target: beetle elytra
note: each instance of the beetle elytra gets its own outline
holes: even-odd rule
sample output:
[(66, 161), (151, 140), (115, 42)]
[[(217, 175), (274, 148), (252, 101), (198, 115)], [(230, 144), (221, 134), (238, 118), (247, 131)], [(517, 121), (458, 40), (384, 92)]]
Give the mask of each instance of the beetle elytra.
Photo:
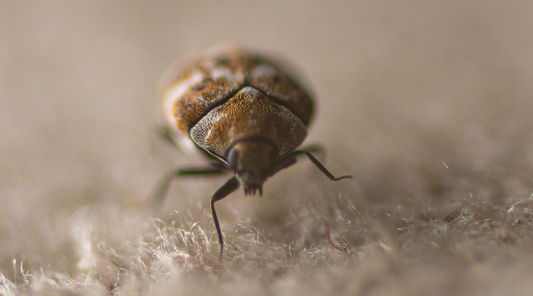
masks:
[(262, 195), (263, 185), (267, 179), (277, 172), (294, 164), (299, 156), (306, 155), (321, 172), (334, 181), (353, 177), (349, 175), (335, 177), (310, 153), (319, 151), (320, 147), (314, 146), (296, 150), (307, 136), (307, 129), (311, 121), (314, 110), (313, 101), (309, 93), (295, 76), (289, 73), (285, 65), (268, 56), (233, 46), (214, 49), (192, 58), (187, 62), (171, 68), (164, 77), (161, 92), (165, 117), (175, 139), (180, 143), (185, 139), (192, 142), (215, 161), (203, 167), (177, 169), (169, 174), (161, 181), (154, 197), (155, 203), (161, 204), (172, 179), (180, 176), (234, 174), (231, 178), (215, 192), (211, 199), (211, 210), (220, 245), (219, 260), (222, 260), (224, 242), (214, 204), (238, 189), (242, 185), (246, 195)]

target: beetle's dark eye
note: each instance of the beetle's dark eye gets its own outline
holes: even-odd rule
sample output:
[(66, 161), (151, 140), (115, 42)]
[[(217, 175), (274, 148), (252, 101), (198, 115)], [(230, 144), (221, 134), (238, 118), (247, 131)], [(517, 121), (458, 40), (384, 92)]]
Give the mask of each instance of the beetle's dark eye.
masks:
[(232, 171), (237, 172), (238, 170), (237, 165), (238, 167), (238, 152), (237, 150), (232, 148), (229, 153), (228, 156), (228, 162), (229, 166)]

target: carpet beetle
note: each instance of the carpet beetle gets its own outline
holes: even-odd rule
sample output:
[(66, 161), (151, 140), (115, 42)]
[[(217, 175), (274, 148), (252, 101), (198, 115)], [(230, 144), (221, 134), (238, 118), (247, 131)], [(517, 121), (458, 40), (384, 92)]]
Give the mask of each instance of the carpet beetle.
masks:
[(314, 106), (312, 97), (299, 80), (289, 72), (285, 65), (266, 55), (260, 54), (234, 46), (213, 49), (190, 59), (186, 62), (170, 68), (163, 78), (160, 94), (162, 98), (164, 114), (174, 140), (182, 145), (185, 138), (189, 139), (215, 161), (208, 166), (175, 170), (166, 176), (160, 184), (153, 199), (156, 204), (161, 204), (171, 180), (180, 176), (234, 174), (211, 198), (211, 209), (220, 244), (220, 261), (223, 253), (223, 239), (214, 204), (238, 189), (241, 184), (246, 195), (261, 195), (264, 182), (275, 173), (296, 163), (297, 157), (305, 154), (329, 179), (334, 181), (353, 177), (349, 175), (335, 177), (310, 153), (321, 150), (318, 145), (297, 150), (307, 136), (307, 129), (313, 116)]

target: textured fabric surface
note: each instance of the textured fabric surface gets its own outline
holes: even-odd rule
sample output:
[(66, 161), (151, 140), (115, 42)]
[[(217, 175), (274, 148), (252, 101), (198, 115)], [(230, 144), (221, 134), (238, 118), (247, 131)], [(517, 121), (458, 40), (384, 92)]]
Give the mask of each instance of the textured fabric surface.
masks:
[[(0, 2), (0, 295), (308, 295), (498, 295), (531, 291), (533, 222), (530, 210), (533, 180), (533, 59), (533, 1), (394, 1), (104, 1), (23, 1)], [(263, 197), (245, 197), (242, 189), (216, 204), (227, 245), (224, 262), (218, 263), (218, 242), (209, 209), (209, 197), (230, 177), (184, 178), (173, 183), (161, 208), (152, 212), (150, 197), (158, 182), (171, 169), (205, 163), (203, 156), (178, 150), (160, 138), (160, 127), (164, 122), (157, 92), (158, 80), (173, 61), (210, 45), (229, 42), (276, 53), (294, 63), (317, 96), (317, 110), (305, 144), (321, 143), (327, 149), (322, 162), (335, 175), (352, 174), (356, 179), (331, 182), (309, 161), (304, 159), (265, 182)], [(332, 240), (348, 252), (343, 253), (329, 246), (323, 223), (329, 224)]]

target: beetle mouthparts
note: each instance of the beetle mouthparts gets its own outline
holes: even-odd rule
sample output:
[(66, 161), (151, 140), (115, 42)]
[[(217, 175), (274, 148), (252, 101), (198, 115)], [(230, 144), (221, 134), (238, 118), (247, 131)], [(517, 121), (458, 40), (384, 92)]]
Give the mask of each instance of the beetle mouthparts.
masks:
[(259, 196), (262, 196), (263, 191), (262, 186), (263, 185), (252, 185), (248, 184), (247, 186), (245, 183), (244, 189), (245, 195), (255, 195), (258, 190), (259, 192)]
[(258, 190), (261, 197), (262, 195), (262, 186), (269, 176), (273, 175), (276, 170), (278, 154), (278, 149), (269, 139), (254, 138), (252, 139), (246, 139), (237, 141), (229, 150), (227, 154), (228, 166), (236, 175), (243, 186), (246, 195), (255, 195)]

